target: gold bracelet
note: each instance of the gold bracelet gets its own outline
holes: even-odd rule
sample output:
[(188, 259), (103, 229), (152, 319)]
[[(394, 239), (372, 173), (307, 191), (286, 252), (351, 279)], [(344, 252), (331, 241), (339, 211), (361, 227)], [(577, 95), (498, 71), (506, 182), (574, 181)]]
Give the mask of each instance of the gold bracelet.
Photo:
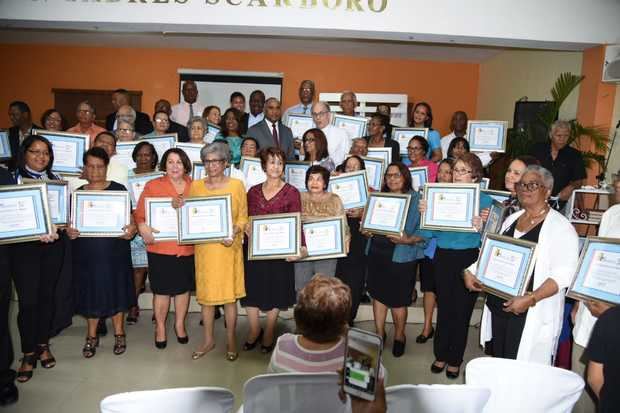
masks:
[(527, 294), (525, 294), (533, 299), (533, 305), (531, 305), (531, 307), (535, 307), (537, 303), (537, 300), (533, 292), (529, 291), (531, 292), (527, 292)]

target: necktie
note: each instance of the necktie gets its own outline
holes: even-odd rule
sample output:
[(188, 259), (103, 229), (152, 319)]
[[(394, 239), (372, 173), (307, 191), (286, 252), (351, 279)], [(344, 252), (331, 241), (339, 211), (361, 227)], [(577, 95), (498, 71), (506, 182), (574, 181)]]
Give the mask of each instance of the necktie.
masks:
[(307, 114), (308, 106), (303, 106), (303, 114), (305, 115)]
[(272, 134), (275, 144), (276, 147), (279, 147), (279, 143), (278, 134), (276, 127), (276, 123), (272, 123)]
[(189, 120), (191, 120), (194, 116), (193, 108), (193, 104), (190, 104), (189, 107)]

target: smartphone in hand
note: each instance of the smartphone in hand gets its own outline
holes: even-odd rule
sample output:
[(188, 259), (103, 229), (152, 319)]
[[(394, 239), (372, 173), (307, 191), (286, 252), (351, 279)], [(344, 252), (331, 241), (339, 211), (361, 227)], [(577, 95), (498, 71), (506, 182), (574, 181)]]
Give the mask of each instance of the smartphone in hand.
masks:
[(376, 387), (381, 361), (382, 346), (383, 348), (382, 338), (375, 334), (356, 328), (352, 328), (348, 330), (346, 346), (343, 370), (344, 374), (343, 387), (344, 392), (363, 399), (373, 401), (375, 398)]

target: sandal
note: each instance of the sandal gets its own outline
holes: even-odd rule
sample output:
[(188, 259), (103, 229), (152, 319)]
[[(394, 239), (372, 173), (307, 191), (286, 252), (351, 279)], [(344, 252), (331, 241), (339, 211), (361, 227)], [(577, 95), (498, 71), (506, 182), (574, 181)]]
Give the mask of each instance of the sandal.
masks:
[(29, 370), (18, 370), (16, 380), (21, 383), (25, 383), (31, 379), (33, 375), (33, 371), (37, 365), (38, 356), (36, 352), (31, 354), (25, 354), (21, 360), (21, 368), (24, 368), (25, 366), (29, 366), (32, 368)]
[(138, 306), (135, 306), (130, 308), (129, 312), (126, 318), (126, 321), (128, 325), (132, 325), (137, 324), (140, 311)]
[(99, 338), (98, 336), (94, 337), (91, 337), (87, 336), (86, 339), (85, 344), (82, 350), (83, 357), (88, 358), (92, 358), (96, 353), (96, 347), (98, 347), (99, 343)]
[(126, 350), (127, 347), (126, 342), (126, 335), (124, 334), (116, 334), (114, 335), (115, 339), (115, 343), (113, 348), (113, 352), (115, 355), (119, 355), (123, 354)]
[[(39, 344), (37, 350), (37, 355), (42, 367), (46, 369), (50, 369), (54, 367), (56, 364), (56, 360), (52, 354), (49, 348), (49, 344)], [(41, 357), (44, 353), (48, 353), (49, 357), (45, 359), (41, 358)]]

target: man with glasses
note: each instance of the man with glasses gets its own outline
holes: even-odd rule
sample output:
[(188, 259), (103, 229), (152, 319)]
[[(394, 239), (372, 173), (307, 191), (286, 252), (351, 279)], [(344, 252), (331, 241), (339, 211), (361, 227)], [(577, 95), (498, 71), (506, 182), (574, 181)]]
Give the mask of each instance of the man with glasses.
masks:
[(85, 134), (89, 135), (90, 141), (90, 146), (92, 146), (97, 135), (107, 130), (95, 124), (96, 114), (94, 106), (87, 101), (83, 101), (77, 105), (76, 115), (78, 120), (77, 124), (67, 130), (67, 132), (74, 133)]
[(329, 155), (336, 165), (340, 165), (344, 161), (351, 146), (351, 140), (348, 135), (344, 130), (331, 125), (331, 114), (329, 106), (326, 102), (316, 102), (312, 107), (312, 116), (317, 128), (321, 129), (327, 138)]
[(204, 106), (197, 102), (198, 94), (197, 84), (192, 80), (188, 80), (183, 83), (182, 89), (183, 101), (173, 106), (172, 109), (171, 120), (182, 125), (187, 125), (190, 119), (196, 116), (201, 116), (204, 110)]
[[(118, 89), (113, 92), (111, 101), (115, 111), (106, 117), (106, 129), (110, 131), (114, 131), (118, 128), (117, 120), (121, 107), (128, 106), (130, 107), (130, 93), (125, 89)], [(134, 112), (134, 118), (132, 123), (135, 125), (135, 130), (141, 135), (147, 134), (153, 131), (152, 124), (149, 117), (146, 113), (140, 112), (132, 108)]]

